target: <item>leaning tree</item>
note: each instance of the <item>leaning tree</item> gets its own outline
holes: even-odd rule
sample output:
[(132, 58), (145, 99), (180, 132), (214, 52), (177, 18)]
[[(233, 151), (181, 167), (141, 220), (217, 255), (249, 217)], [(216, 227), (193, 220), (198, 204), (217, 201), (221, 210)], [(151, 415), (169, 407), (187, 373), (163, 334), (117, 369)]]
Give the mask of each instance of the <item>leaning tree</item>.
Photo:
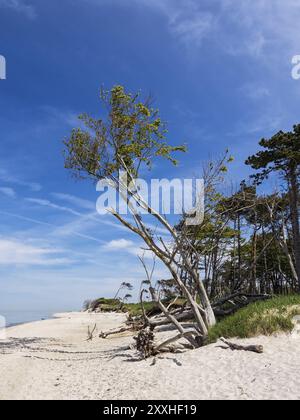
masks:
[[(185, 146), (170, 146), (166, 140), (167, 129), (165, 123), (160, 119), (158, 111), (152, 108), (150, 99), (142, 100), (139, 94), (128, 93), (122, 86), (115, 86), (109, 91), (101, 90), (100, 98), (106, 112), (105, 119), (96, 119), (86, 114), (80, 116), (82, 127), (74, 129), (65, 141), (65, 167), (71, 170), (77, 176), (81, 178), (89, 178), (95, 181), (106, 180), (119, 194), (126, 202), (131, 214), (129, 218), (122, 215), (114, 209), (109, 210), (114, 217), (124, 226), (143, 240), (147, 250), (151, 251), (156, 258), (161, 261), (168, 270), (172, 279), (187, 301), (195, 325), (192, 330), (186, 331), (184, 327), (163, 303), (158, 290), (150, 284), (150, 290), (152, 297), (157, 303), (168, 320), (177, 328), (179, 337), (184, 337), (192, 347), (198, 347), (208, 333), (208, 329), (215, 324), (215, 316), (203, 283), (200, 278), (199, 267), (192, 261), (193, 247), (188, 235), (183, 234), (184, 230), (179, 231), (156, 209), (152, 208), (142, 195), (136, 181), (141, 171), (151, 167), (156, 158), (161, 158), (176, 165), (175, 152), (185, 152)], [(209, 181), (212, 185), (218, 172), (224, 168), (224, 159), (217, 165), (211, 165)], [(188, 274), (192, 284), (188, 286), (183, 280), (181, 276), (182, 271)], [(160, 236), (162, 230), (167, 233)], [(153, 221), (149, 222), (152, 217)]]

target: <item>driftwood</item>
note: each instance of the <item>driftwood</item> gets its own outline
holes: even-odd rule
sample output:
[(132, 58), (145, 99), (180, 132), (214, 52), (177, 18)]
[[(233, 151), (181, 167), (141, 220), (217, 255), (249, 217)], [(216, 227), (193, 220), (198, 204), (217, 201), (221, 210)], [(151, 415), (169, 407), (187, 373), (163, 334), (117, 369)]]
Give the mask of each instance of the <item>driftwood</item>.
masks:
[[(143, 290), (141, 293), (142, 315), (134, 317), (129, 316), (126, 324), (119, 328), (100, 333), (99, 337), (104, 339), (109, 336), (131, 331), (138, 331), (138, 335), (134, 337), (136, 344), (136, 349), (146, 358), (157, 355), (161, 352), (176, 352), (183, 348), (197, 348), (205, 345), (205, 338), (197, 328), (187, 331), (185, 326), (180, 323), (189, 322), (194, 323), (195, 319), (193, 309), (187, 305), (178, 308), (170, 309), (172, 305), (165, 306), (154, 288), (150, 287), (150, 291), (152, 295), (153, 301), (156, 301), (156, 311), (146, 313), (143, 303)], [(225, 297), (214, 303), (213, 307), (216, 315), (221, 316), (230, 314), (254, 301), (269, 299), (270, 295), (251, 295), (241, 292), (237, 292), (229, 296)], [(174, 327), (178, 330), (178, 334), (158, 344), (154, 342), (154, 329), (160, 327), (169, 325)], [(232, 343), (222, 338), (223, 343), (227, 345), (231, 350), (249, 351), (259, 353), (263, 353), (263, 346), (243, 346)], [(232, 308), (223, 310), (222, 306), (229, 302)], [(174, 343), (182, 339), (185, 341), (178, 346)]]
[(264, 349), (262, 345), (253, 345), (245, 346), (236, 344), (228, 341), (224, 338), (223, 337), (219, 339), (231, 349), (231, 350), (235, 351), (246, 351), (253, 352), (261, 354), (264, 352)]
[(130, 326), (125, 326), (115, 329), (110, 330), (105, 332), (101, 332), (99, 335), (99, 338), (103, 338), (104, 339), (111, 335), (117, 334), (129, 331), (132, 331), (133, 329), (132, 325), (128, 325)]
[[(180, 322), (189, 321), (193, 320), (194, 318), (192, 310), (187, 309), (186, 311), (178, 313), (178, 312), (173, 315), (173, 316), (176, 320)], [(166, 317), (165, 316), (161, 316), (154, 319), (149, 318), (149, 324), (153, 327), (157, 327), (166, 325), (170, 324), (170, 320)]]
[(170, 338), (161, 343), (155, 345), (154, 340), (154, 335), (153, 330), (149, 327), (147, 327), (142, 330), (139, 333), (134, 339), (136, 342), (136, 348), (143, 356), (145, 358), (158, 355), (159, 353), (170, 352), (170, 353), (179, 352), (183, 348), (188, 349), (192, 349), (195, 347), (189, 343), (182, 343), (180, 347), (172, 345), (177, 341), (183, 338), (187, 338), (194, 335), (194, 331), (188, 331)]
[(92, 341), (94, 337), (94, 333), (97, 327), (97, 325), (95, 324), (91, 332), (89, 325), (88, 327), (87, 340), (88, 341)]
[[(193, 331), (188, 331), (182, 334), (179, 334), (175, 336), (170, 338), (163, 342), (159, 344), (154, 348), (154, 352), (157, 353), (164, 350), (173, 352), (174, 351), (177, 349), (173, 347), (170, 347), (170, 345), (179, 340), (182, 338), (184, 338), (195, 335), (195, 332)], [(188, 343), (185, 343), (181, 345), (186, 348), (192, 349), (195, 347)]]

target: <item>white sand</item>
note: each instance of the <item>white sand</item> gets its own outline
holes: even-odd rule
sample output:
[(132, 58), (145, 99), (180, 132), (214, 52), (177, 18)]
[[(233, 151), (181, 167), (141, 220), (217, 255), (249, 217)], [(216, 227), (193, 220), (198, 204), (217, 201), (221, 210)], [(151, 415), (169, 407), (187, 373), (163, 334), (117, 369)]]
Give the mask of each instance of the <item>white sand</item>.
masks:
[(300, 335), (272, 337), (261, 337), (243, 342), (265, 345), (265, 353), (261, 355), (247, 352), (235, 352), (219, 348), (221, 343), (178, 355), (168, 354), (158, 357), (155, 365), (151, 366), (152, 359), (144, 361), (136, 361), (135, 352), (127, 349), (133, 338), (127, 335), (104, 340), (97, 338), (91, 342), (86, 342), (87, 326), (93, 326), (96, 321), (99, 330), (117, 327), (124, 321), (124, 314), (93, 314), (73, 313), (60, 315), (59, 319), (43, 321), (19, 326), (8, 329), (8, 339), (0, 342), (0, 399), (182, 399), (300, 399)]

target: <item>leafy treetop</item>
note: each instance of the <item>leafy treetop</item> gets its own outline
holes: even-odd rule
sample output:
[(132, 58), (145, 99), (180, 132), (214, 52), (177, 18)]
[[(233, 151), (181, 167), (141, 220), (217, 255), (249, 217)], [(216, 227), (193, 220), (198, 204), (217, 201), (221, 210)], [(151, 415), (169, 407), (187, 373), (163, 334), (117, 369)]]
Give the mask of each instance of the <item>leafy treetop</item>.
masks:
[(173, 153), (178, 151), (182, 152), (186, 151), (185, 145), (175, 147), (167, 144), (166, 139), (167, 130), (166, 125), (160, 118), (158, 110), (151, 107), (149, 98), (143, 101), (140, 98), (140, 94), (134, 94), (126, 92), (123, 86), (115, 86), (109, 91), (101, 89), (100, 98), (107, 111), (106, 122), (102, 119), (95, 119), (85, 113), (79, 116), (84, 128), (77, 128), (73, 129), (69, 138), (64, 141), (65, 147), (65, 167), (72, 170), (77, 177), (90, 177), (98, 179), (117, 177), (120, 170), (126, 170), (133, 176), (138, 176), (139, 170), (142, 164), (150, 168), (155, 157), (162, 157), (170, 161), (176, 166), (177, 160), (173, 157)]
[(285, 132), (281, 131), (269, 139), (262, 139), (259, 144), (265, 149), (260, 151), (257, 154), (250, 157), (246, 160), (246, 164), (251, 166), (254, 169), (263, 171), (253, 176), (259, 184), (263, 179), (268, 178), (270, 172), (279, 171), (288, 176), (291, 170), (297, 170), (300, 163), (300, 124), (294, 126), (293, 132)]

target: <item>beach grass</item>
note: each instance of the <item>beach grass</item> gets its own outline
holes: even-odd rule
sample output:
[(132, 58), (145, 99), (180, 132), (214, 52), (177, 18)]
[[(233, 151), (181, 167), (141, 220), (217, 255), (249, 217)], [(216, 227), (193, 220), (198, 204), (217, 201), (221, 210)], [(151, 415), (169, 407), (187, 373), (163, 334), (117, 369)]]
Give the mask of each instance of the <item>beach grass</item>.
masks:
[(288, 296), (275, 297), (266, 301), (254, 303), (238, 311), (234, 314), (222, 320), (213, 327), (209, 332), (208, 343), (216, 342), (220, 337), (229, 338), (250, 338), (262, 335), (269, 336), (276, 333), (285, 332), (287, 333), (292, 331), (294, 327), (292, 320), (295, 315), (300, 315), (300, 295), (292, 295)]

